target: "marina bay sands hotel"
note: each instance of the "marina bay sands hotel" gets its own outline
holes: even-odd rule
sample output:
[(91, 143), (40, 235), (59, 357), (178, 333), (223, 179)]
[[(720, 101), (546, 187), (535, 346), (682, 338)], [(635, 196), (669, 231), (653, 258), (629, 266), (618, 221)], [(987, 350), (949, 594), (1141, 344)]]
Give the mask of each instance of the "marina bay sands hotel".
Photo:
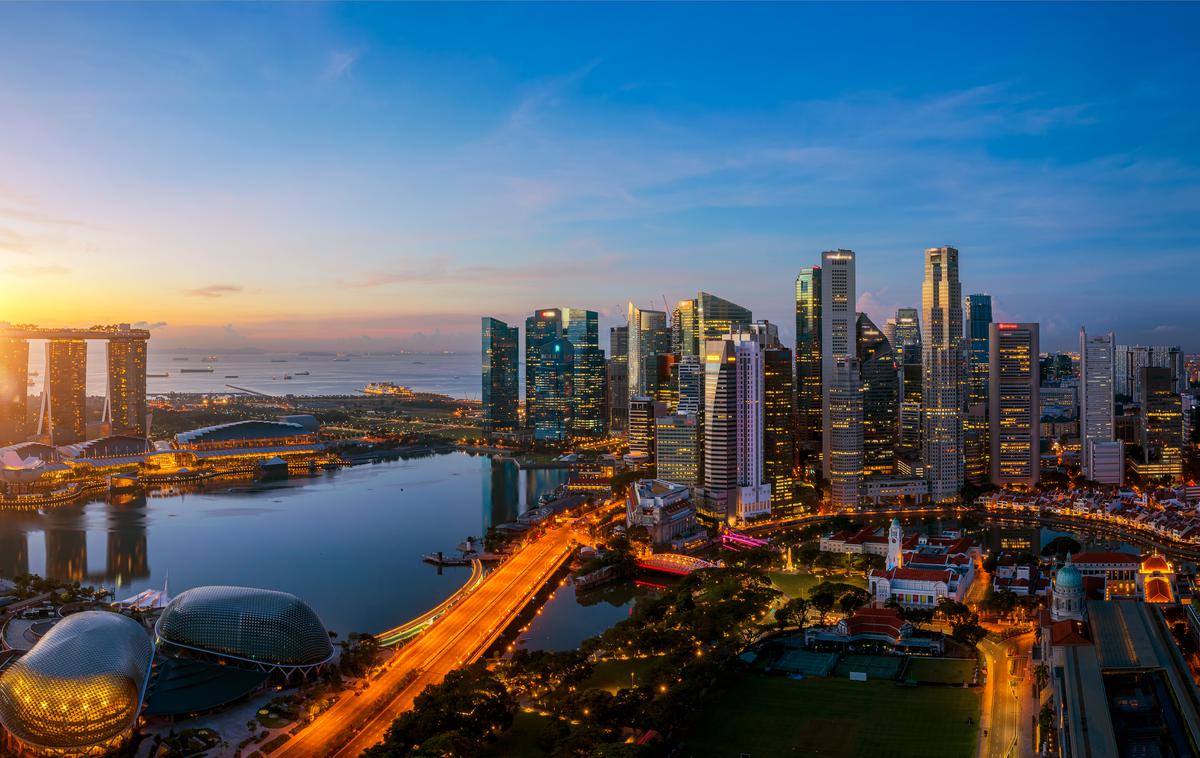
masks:
[[(86, 407), (87, 340), (104, 340), (107, 345), (107, 386), (102, 422), (105, 426), (101, 436), (120, 434), (144, 437), (147, 433), (147, 342), (150, 337), (149, 330), (131, 328), (129, 324), (98, 326), (82, 329), (58, 329), (0, 323), (0, 446), (22, 442), (33, 437), (55, 446), (74, 444), (88, 439)], [(46, 356), (39, 411), (35, 426), (29, 417), (29, 388), (37, 385), (29, 375), (29, 340), (45, 340)]]

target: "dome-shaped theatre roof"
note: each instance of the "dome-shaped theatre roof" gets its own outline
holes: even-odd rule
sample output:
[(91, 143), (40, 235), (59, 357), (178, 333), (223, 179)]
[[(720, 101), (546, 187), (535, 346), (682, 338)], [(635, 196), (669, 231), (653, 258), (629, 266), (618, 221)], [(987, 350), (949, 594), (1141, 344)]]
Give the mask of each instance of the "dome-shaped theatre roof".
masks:
[(51, 628), (29, 653), (17, 660), (0, 678), (0, 722), (18, 741), (52, 751), (84, 752), (85, 747), (107, 746), (131, 728), (140, 712), (145, 680), (154, 652), (149, 635), (137, 622), (113, 612), (87, 611), (70, 615)]
[(206, 586), (190, 589), (180, 594), (167, 606), (156, 625), (157, 636), (166, 642), (211, 653), (267, 664), (290, 666), (309, 666), (329, 661), (333, 652), (327, 630), (309, 606), (293, 595), (278, 591), (228, 586)]

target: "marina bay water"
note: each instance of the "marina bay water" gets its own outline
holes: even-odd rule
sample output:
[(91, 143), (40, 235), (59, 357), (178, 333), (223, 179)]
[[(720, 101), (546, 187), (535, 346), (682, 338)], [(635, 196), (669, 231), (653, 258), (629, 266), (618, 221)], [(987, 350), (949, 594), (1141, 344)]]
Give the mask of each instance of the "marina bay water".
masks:
[[(344, 635), (352, 631), (379, 632), (416, 616), (446, 598), (468, 578), (469, 568), (438, 569), (421, 561), (422, 554), (439, 550), (449, 553), (467, 536), (480, 536), (489, 525), (513, 520), (564, 479), (562, 470), (518, 471), (513, 463), (465, 453), (450, 453), (334, 470), (311, 477), (274, 481), (220, 479), (172, 496), (119, 496), (38, 512), (0, 512), (0, 576), (27, 572), (112, 588), (120, 599), (147, 588), (161, 588), (166, 580), (173, 595), (193, 586), (212, 584), (247, 585), (289, 591), (308, 601), (330, 629)], [(584, 624), (566, 608), (555, 608), (561, 623), (539, 624), (538, 635), (547, 647), (571, 647), (622, 617), (632, 596), (609, 601), (607, 613), (581, 607)]]

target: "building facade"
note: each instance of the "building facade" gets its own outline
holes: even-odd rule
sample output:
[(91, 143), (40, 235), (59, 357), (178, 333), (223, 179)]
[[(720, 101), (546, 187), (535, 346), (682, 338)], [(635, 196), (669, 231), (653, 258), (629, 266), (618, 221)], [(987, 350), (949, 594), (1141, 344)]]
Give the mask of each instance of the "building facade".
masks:
[(697, 417), (694, 413), (682, 413), (662, 416), (654, 420), (655, 428), (655, 445), (656, 475), (658, 479), (691, 487), (696, 485), (699, 477), (701, 460), (699, 441), (699, 429)]
[(886, 337), (864, 313), (859, 313), (857, 323), (857, 359), (862, 389), (863, 417), (863, 471), (865, 476), (889, 476), (894, 473), (899, 417), (899, 375), (892, 347)]
[(797, 413), (797, 443), (809, 451), (820, 449), (822, 434), (822, 357), (821, 342), (822, 326), (821, 267), (808, 267), (800, 270), (795, 282), (795, 386)]
[(989, 414), (993, 484), (1002, 487), (1017, 484), (1032, 487), (1038, 483), (1040, 472), (1040, 404), (1038, 359), (1039, 355), (1039, 328), (1037, 323), (993, 323), (990, 327), (990, 410)]
[(963, 320), (958, 250), (950, 246), (926, 249), (922, 297), (924, 327), (922, 349), (923, 457), (930, 486), (930, 496), (936, 503), (957, 500), (964, 481), (963, 420)]
[(1115, 344), (1112, 332), (1089, 336), (1085, 328), (1080, 329), (1080, 379), (1079, 384), (1080, 406), (1079, 417), (1082, 473), (1085, 478), (1103, 484), (1121, 484), (1123, 480), (1123, 445), (1115, 436)]
[(490, 436), (499, 432), (516, 432), (519, 426), (518, 406), (519, 330), (495, 318), (482, 317), (482, 427), (485, 434)]
[(864, 469), (864, 455), (863, 392), (856, 360), (843, 355), (825, 374), (826, 386), (826, 434), (829, 464), (830, 502), (837, 509), (855, 509), (858, 505)]
[[(830, 452), (830, 402), (834, 384), (833, 372), (836, 365), (849, 359), (853, 360), (856, 354), (856, 311), (855, 254), (852, 250), (835, 250), (822, 253), (821, 280), (822, 305), (821, 322), (822, 414), (823, 443), (822, 448), (822, 467), (825, 478), (831, 478)], [(840, 377), (837, 383), (844, 384)]]

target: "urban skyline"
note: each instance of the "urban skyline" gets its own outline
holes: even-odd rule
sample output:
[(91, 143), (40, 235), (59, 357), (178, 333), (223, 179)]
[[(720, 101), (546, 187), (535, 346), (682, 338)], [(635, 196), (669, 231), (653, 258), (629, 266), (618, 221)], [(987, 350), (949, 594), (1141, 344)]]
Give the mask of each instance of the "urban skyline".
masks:
[[(496, 28), (556, 33), (558, 44), (531, 50), (521, 34), (445, 39), (458, 10), (435, 7), (278, 7), (264, 18), (238, 7), (129, 10), (5, 8), (0, 69), (11, 107), (3, 128), (7, 171), (0, 197), (0, 290), (13, 321), (65, 326), (91, 317), (158, 324), (155, 346), (311, 348), (340, 344), (470, 351), (476, 339), (473, 301), (487, 298), (491, 312), (513, 324), (552, 276), (562, 299), (599, 312), (601, 331), (622, 320), (627, 299), (645, 308), (709, 286), (733, 255), (744, 272), (722, 295), (781, 325), (781, 338), (791, 345), (789, 295), (763, 287), (818, 250), (848, 247), (859, 252), (864, 270), (857, 307), (878, 324), (917, 295), (920, 274), (902, 263), (913, 250), (950, 243), (964, 252), (963, 285), (996, 296), (998, 320), (1041, 323), (1044, 348), (1069, 349), (1082, 322), (1134, 344), (1180, 343), (1194, 353), (1196, 305), (1171, 273), (1197, 259), (1195, 93), (1185, 73), (1197, 69), (1196, 50), (1169, 42), (1195, 21), (1195, 7), (931, 6), (914, 15), (884, 6), (859, 29), (863, 44), (852, 56), (820, 38), (793, 49), (782, 40), (790, 27), (848, 23), (850, 9), (822, 5), (739, 9), (739, 21), (761, 29), (753, 48), (734, 40), (728, 71), (702, 59), (701, 49), (734, 10), (716, 5), (695, 9), (696, 34), (673, 38), (669, 56), (615, 47), (609, 32), (634, 10), (555, 7), (536, 20), (528, 7), (502, 6), (487, 11)], [(910, 43), (943, 26), (957, 31), (938, 40), (953, 67), (928, 67)], [(637, 34), (661, 38), (671, 11), (641, 8)], [(249, 50), (234, 41), (269, 25), (286, 33), (278, 44)], [(397, 28), (443, 43), (439, 52), (384, 40)], [(112, 294), (139, 298), (135, 313), (112, 313)], [(1015, 49), (1055, 50), (1038, 61), (1025, 61)], [(195, 259), (204, 267), (168, 267), (162, 261)], [(259, 102), (273, 103), (272, 116), (255, 120)], [(761, 68), (766, 52), (780, 56), (777, 68)], [(73, 56), (53, 55), (57, 45), (72, 45)], [(65, 297), (31, 297), (49, 287)]]

